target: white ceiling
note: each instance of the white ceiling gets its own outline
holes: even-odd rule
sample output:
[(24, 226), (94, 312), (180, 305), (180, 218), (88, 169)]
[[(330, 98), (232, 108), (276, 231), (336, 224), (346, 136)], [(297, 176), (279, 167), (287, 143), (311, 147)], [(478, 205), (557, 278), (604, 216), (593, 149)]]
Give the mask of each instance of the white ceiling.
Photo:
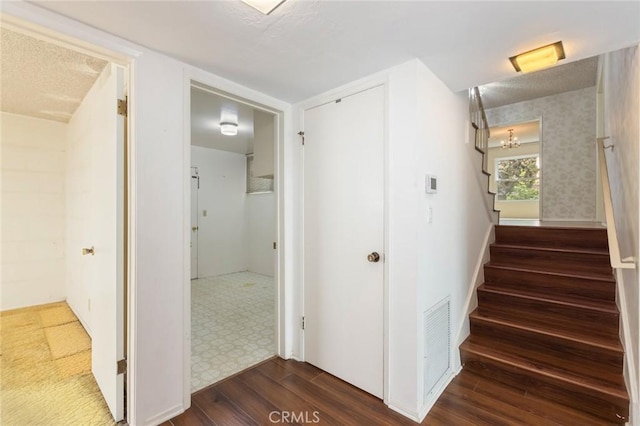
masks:
[(507, 58), (521, 52), (560, 40), (564, 42), (568, 63), (632, 45), (640, 41), (640, 2), (580, 1), (558, 2), (517, 1), (499, 2), (289, 0), (267, 17), (238, 0), (222, 1), (127, 1), (121, 2), (105, 1), (35, 1), (41, 6), (158, 51), (162, 52), (229, 79), (286, 101), (295, 102), (413, 58), (420, 58), (451, 90), (456, 91), (513, 77), (515, 72)]
[(0, 107), (1, 111), (63, 122), (68, 122), (108, 62), (3, 28), (0, 31), (1, 76), (0, 81), (2, 93)]
[[(192, 86), (191, 91), (191, 144), (198, 146), (243, 154), (253, 153), (254, 129), (254, 115), (267, 113), (257, 110), (245, 104), (212, 93)], [(224, 121), (234, 122), (238, 124), (238, 134), (234, 136), (221, 135), (220, 123)]]
[(479, 87), (484, 107), (488, 109), (542, 97), (595, 86), (597, 77), (598, 57), (594, 57), (531, 73), (519, 75), (514, 78), (485, 85)]

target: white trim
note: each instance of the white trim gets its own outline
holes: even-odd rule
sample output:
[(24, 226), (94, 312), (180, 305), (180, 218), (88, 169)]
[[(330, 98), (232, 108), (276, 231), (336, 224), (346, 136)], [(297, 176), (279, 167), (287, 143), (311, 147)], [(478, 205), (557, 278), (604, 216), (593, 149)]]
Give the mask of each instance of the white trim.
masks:
[[(390, 249), (389, 244), (389, 144), (389, 79), (390, 71), (386, 70), (328, 91), (301, 102), (294, 106), (300, 128), (304, 131), (304, 111), (309, 110), (339, 99), (354, 95), (367, 90), (382, 86), (384, 90), (384, 108), (383, 165), (383, 254), (383, 382), (383, 403), (390, 405), (390, 351), (389, 344), (390, 322), (389, 269), (388, 262)], [(301, 202), (299, 211), (300, 247), (304, 251), (304, 185), (300, 184), (299, 192)], [(300, 259), (300, 314), (304, 317), (304, 255)], [(305, 361), (304, 340), (304, 333), (302, 329), (298, 328), (300, 335), (300, 346), (299, 351), (301, 360)], [(304, 150), (301, 149), (299, 158), (300, 170), (300, 182), (304, 182)], [(404, 411), (394, 409), (402, 414)], [(409, 415), (414, 420), (417, 417)]]
[(287, 324), (286, 316), (287, 310), (286, 295), (289, 290), (285, 282), (285, 262), (284, 179), (284, 163), (285, 127), (291, 108), (282, 102), (195, 68), (186, 68), (184, 74), (184, 115), (183, 166), (185, 177), (183, 184), (184, 188), (183, 211), (183, 258), (184, 262), (183, 279), (183, 307), (184, 311), (183, 364), (184, 379), (183, 384), (183, 402), (185, 409), (191, 405), (191, 300), (190, 255), (189, 243), (190, 237), (190, 179), (191, 157), (191, 110), (190, 106), (191, 98), (190, 92), (192, 87), (245, 104), (251, 107), (274, 114), (277, 120), (276, 129), (274, 176), (274, 191), (277, 201), (276, 213), (277, 243), (275, 276), (276, 290), (275, 301), (276, 311), (274, 325), (276, 332), (276, 345), (273, 352), (285, 359), (290, 357), (286, 328)]
[(631, 346), (633, 341), (630, 328), (631, 328), (628, 310), (624, 307), (628, 306), (626, 301), (627, 297), (624, 289), (623, 274), (621, 269), (615, 269), (617, 294), (616, 301), (620, 315), (620, 326), (619, 335), (624, 351), (624, 369), (623, 373), (630, 399), (630, 415), (628, 424), (632, 425), (640, 423), (638, 401), (638, 376), (635, 370), (636, 362), (633, 349)]
[(420, 424), (425, 418), (429, 412), (437, 402), (439, 398), (448, 386), (462, 370), (461, 366), (454, 371), (452, 370), (448, 371), (448, 375), (446, 380), (442, 380), (440, 385), (434, 395), (437, 395), (437, 397), (431, 399), (428, 403), (423, 405), (418, 412), (417, 420)]
[[(538, 116), (520, 121), (503, 122), (490, 125), (493, 127), (505, 127), (509, 125), (514, 125), (538, 121), (539, 125), (538, 138), (539, 147), (538, 152), (540, 159), (540, 174), (539, 179), (540, 183), (538, 204), (539, 203), (538, 219), (543, 221), (543, 217), (544, 177), (545, 170), (544, 163), (544, 159), (543, 150), (544, 152), (543, 115)], [(499, 201), (496, 194), (496, 201)], [(551, 219), (544, 218), (544, 220), (549, 220)]]
[[(136, 68), (135, 59), (142, 54), (135, 46), (118, 38), (78, 23), (67, 18), (23, 2), (2, 3), (0, 18), (2, 27), (75, 51), (105, 60), (124, 68), (125, 89), (128, 97), (127, 138), (128, 150), (126, 154), (128, 166), (128, 233), (126, 237), (128, 242), (128, 292), (127, 297), (128, 305), (123, 307), (127, 313), (126, 353), (127, 365), (127, 378), (124, 391), (126, 396), (125, 419), (131, 424), (135, 424), (136, 408), (135, 392), (136, 382), (137, 350), (136, 319), (137, 309), (136, 288), (136, 267), (137, 263), (136, 246), (136, 211), (135, 207), (136, 195), (136, 97)], [(82, 325), (86, 329), (86, 324)]]
[[(484, 265), (489, 261), (490, 245), (495, 239), (495, 224), (491, 222), (488, 226), (483, 241), (482, 249), (479, 254), (475, 267), (473, 277), (473, 281), (469, 284), (469, 288), (465, 303), (462, 311), (463, 313), (454, 342), (456, 342), (457, 349), (469, 335), (469, 316), (477, 306), (476, 290), (481, 285), (484, 280)], [(460, 365), (459, 357), (455, 357), (456, 365)]]
[(144, 426), (153, 426), (158, 425), (171, 419), (183, 413), (187, 409), (182, 407), (182, 405), (178, 404), (156, 415), (146, 419), (143, 423)]

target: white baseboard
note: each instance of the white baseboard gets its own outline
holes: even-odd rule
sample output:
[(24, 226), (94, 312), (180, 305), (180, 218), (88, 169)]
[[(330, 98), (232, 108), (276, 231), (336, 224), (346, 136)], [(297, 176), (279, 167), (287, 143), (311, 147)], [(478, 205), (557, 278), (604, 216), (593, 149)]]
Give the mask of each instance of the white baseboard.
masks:
[(621, 269), (616, 269), (617, 296), (616, 299), (620, 316), (620, 337), (624, 352), (624, 377), (630, 399), (630, 416), (628, 424), (633, 426), (640, 425), (640, 414), (638, 404), (638, 378), (636, 370), (636, 361), (634, 357), (634, 353), (631, 347), (631, 337), (629, 316), (627, 310), (623, 308), (627, 306), (622, 271)]
[(392, 403), (391, 403), (387, 405), (390, 409), (400, 414), (405, 417), (414, 421), (417, 423), (420, 423), (419, 417), (419, 413), (417, 412), (413, 412), (398, 407)]
[(461, 365), (455, 370), (450, 371), (446, 379), (442, 381), (438, 389), (434, 394), (434, 398), (433, 398), (421, 407), (418, 414), (418, 422), (421, 423), (436, 403), (446, 388), (453, 380), (462, 370)]
[(475, 309), (477, 305), (476, 292), (477, 288), (481, 285), (484, 280), (484, 273), (483, 266), (489, 259), (489, 247), (494, 238), (494, 223), (490, 223), (486, 231), (483, 243), (482, 249), (477, 259), (472, 280), (469, 284), (468, 292), (462, 312), (464, 313), (461, 319), (456, 336), (456, 339), (452, 341), (458, 346), (464, 341), (468, 335), (469, 314)]
[(143, 424), (146, 426), (155, 426), (160, 424), (166, 421), (183, 413), (185, 410), (182, 404), (179, 404), (175, 406), (145, 420)]

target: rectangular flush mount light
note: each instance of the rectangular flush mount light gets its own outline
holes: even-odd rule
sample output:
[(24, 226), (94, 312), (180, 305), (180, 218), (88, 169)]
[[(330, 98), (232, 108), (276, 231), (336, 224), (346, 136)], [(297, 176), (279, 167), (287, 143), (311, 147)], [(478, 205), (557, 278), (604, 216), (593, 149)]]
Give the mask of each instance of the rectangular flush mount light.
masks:
[(246, 4), (256, 9), (266, 15), (268, 15), (272, 12), (279, 6), (287, 0), (241, 0)]
[(526, 73), (549, 67), (557, 63), (558, 60), (565, 59), (565, 54), (561, 40), (558, 42), (525, 52), (509, 58), (516, 71)]

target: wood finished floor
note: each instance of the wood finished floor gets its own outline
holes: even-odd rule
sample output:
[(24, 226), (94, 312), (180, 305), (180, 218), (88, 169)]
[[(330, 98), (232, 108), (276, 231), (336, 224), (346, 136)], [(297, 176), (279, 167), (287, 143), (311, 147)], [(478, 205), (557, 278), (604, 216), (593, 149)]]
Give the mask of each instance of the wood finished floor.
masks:
[[(274, 358), (192, 395), (192, 408), (160, 426), (249, 425), (287, 424), (352, 425), (415, 425), (416, 423), (387, 408), (382, 401), (309, 364)], [(576, 411), (485, 379), (463, 370), (448, 387), (421, 425), (474, 426), (480, 425), (583, 426), (608, 424)], [(295, 413), (296, 419), (282, 417), (281, 412)]]

